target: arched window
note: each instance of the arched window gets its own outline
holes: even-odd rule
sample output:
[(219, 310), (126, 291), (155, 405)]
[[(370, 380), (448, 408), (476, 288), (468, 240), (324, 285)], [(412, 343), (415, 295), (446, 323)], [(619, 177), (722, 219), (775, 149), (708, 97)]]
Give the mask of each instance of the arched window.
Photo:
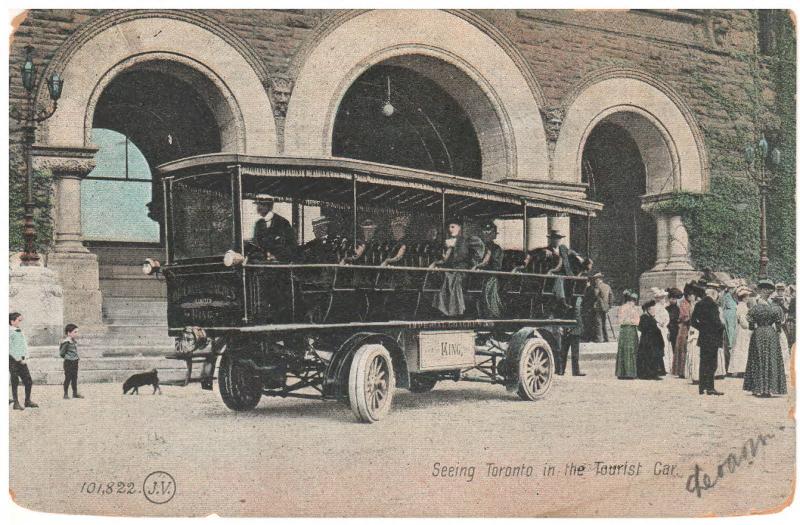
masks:
[(81, 213), (83, 237), (90, 241), (159, 242), (159, 224), (148, 217), (147, 206), (152, 200), (152, 175), (147, 161), (137, 146), (125, 135), (109, 129), (95, 128), (92, 132), (92, 142), (100, 148), (95, 157), (96, 167), (81, 184)]

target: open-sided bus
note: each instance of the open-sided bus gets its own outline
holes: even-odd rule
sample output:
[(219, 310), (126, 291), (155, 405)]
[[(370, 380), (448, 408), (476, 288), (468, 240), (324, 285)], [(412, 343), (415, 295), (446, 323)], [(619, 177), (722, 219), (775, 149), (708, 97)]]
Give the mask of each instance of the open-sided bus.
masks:
[[(161, 271), (167, 283), (169, 333), (177, 338), (173, 357), (187, 362), (186, 384), (199, 381), (204, 389), (212, 389), (216, 371), (222, 401), (233, 410), (252, 410), (263, 396), (333, 399), (348, 403), (359, 421), (376, 422), (389, 411), (395, 387), (426, 393), (440, 380), (479, 381), (502, 385), (528, 401), (543, 397), (552, 385), (555, 364), (547, 328), (573, 326), (573, 301), (585, 291), (586, 277), (547, 273), (532, 264), (527, 247), (529, 215), (555, 212), (590, 216), (600, 209), (600, 204), (509, 185), (347, 159), (270, 158), (215, 153), (181, 160), (159, 166), (163, 186), (166, 262), (146, 262), (144, 272)], [(291, 204), (297, 247), (277, 258), (254, 239), (256, 201), (264, 196)], [(476, 225), (494, 220), (516, 222), (517, 249), (504, 250), (501, 264), (488, 271), (480, 262), (488, 250), (475, 231)], [(312, 242), (305, 238), (304, 216), (320, 215), (338, 227)], [(476, 264), (449, 265), (456, 242)], [(461, 238), (443, 239), (455, 231), (446, 218), (461, 216)], [(487, 292), (493, 294), (492, 308), (486, 308)]]

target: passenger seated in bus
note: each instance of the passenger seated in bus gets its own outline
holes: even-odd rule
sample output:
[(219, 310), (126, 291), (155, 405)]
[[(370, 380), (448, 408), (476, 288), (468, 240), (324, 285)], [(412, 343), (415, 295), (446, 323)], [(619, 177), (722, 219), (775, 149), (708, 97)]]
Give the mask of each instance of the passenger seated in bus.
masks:
[(285, 263), (293, 262), (296, 258), (297, 246), (295, 232), (288, 220), (273, 212), (274, 200), (270, 196), (256, 199), (257, 210), (261, 218), (257, 220), (254, 227), (253, 242), (261, 251), (266, 262)]
[(392, 242), (388, 243), (389, 247), (387, 255), (380, 263), (381, 266), (397, 265), (401, 265), (405, 257), (408, 250), (409, 240), (407, 235), (407, 231), (410, 220), (407, 215), (399, 215), (391, 218), (390, 229), (392, 238)]
[(370, 249), (374, 241), (375, 233), (377, 229), (377, 224), (371, 219), (366, 219), (360, 224), (361, 238), (355, 241), (353, 250), (351, 254), (343, 258), (340, 262), (342, 264), (369, 264), (368, 260), (372, 253)]
[(303, 245), (302, 249), (304, 262), (315, 264), (323, 264), (336, 263), (339, 261), (336, 257), (336, 246), (334, 245), (335, 239), (330, 233), (332, 224), (332, 220), (325, 216), (321, 216), (312, 220), (312, 226), (314, 235), (313, 239)]
[[(495, 241), (497, 237), (497, 227), (494, 222), (487, 222), (482, 226), (481, 235), (485, 248), (484, 258), (472, 269), (478, 269), (496, 271), (502, 271), (504, 254), (503, 250)], [(501, 318), (503, 314), (503, 307), (500, 295), (500, 283), (497, 275), (490, 275), (484, 280), (482, 296), (478, 302), (478, 313), (481, 318)]]
[[(463, 235), (463, 221), (458, 218), (451, 218), (447, 222), (449, 237), (445, 242), (443, 258), (430, 264), (430, 268), (441, 267), (459, 269), (471, 269), (483, 259), (484, 251), (483, 243), (480, 239), (472, 237), (468, 239)], [(432, 305), (448, 317), (462, 316), (466, 310), (466, 306), (463, 287), (464, 274), (460, 272), (446, 272), (440, 290), (436, 295)]]

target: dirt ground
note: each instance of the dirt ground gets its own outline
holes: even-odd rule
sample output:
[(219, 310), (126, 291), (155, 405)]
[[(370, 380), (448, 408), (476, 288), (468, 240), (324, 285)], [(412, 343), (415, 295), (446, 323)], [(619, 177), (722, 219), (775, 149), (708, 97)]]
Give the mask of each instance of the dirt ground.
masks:
[[(499, 386), (448, 382), (425, 395), (398, 391), (392, 413), (376, 425), (357, 424), (348, 407), (333, 402), (264, 398), (254, 412), (236, 413), (225, 408), (217, 392), (204, 392), (198, 387), (163, 387), (164, 395), (122, 396), (119, 384), (83, 384), (83, 400), (62, 400), (60, 386), (35, 387), (34, 398), (42, 407), (10, 414), (10, 488), (18, 505), (47, 512), (120, 515), (330, 516), (687, 516), (743, 514), (780, 507), (794, 494), (795, 436), (793, 396), (759, 400), (741, 391), (742, 379), (726, 379), (718, 384), (725, 397), (698, 396), (696, 388), (674, 377), (659, 381), (621, 381), (613, 378), (613, 362), (587, 363), (587, 377), (558, 377), (546, 400), (525, 403)], [(716, 482), (703, 490), (703, 473)], [(693, 480), (700, 468), (700, 497)]]

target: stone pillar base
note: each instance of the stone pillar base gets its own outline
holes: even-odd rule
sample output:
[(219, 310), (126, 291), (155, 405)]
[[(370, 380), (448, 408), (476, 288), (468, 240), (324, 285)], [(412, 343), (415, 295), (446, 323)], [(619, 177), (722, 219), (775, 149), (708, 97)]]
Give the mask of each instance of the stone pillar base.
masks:
[(657, 287), (662, 289), (675, 288), (683, 290), (685, 284), (700, 277), (700, 272), (691, 269), (687, 270), (661, 270), (663, 271), (652, 270), (645, 272), (640, 276), (639, 284), (640, 288), (640, 304), (651, 299), (650, 288)]
[(56, 273), (50, 269), (42, 266), (20, 266), (18, 260), (11, 263), (9, 270), (9, 312), (18, 312), (23, 315), (22, 330), (25, 335), (29, 346), (57, 345), (63, 336), (64, 318), (63, 290)]
[(72, 252), (54, 252), (48, 258), (48, 266), (57, 271), (62, 284), (64, 297), (63, 305), (63, 314), (65, 323), (73, 323), (78, 325), (83, 332), (104, 332), (105, 328), (102, 318), (102, 295), (99, 288), (99, 266), (96, 255), (89, 252), (80, 253)]

